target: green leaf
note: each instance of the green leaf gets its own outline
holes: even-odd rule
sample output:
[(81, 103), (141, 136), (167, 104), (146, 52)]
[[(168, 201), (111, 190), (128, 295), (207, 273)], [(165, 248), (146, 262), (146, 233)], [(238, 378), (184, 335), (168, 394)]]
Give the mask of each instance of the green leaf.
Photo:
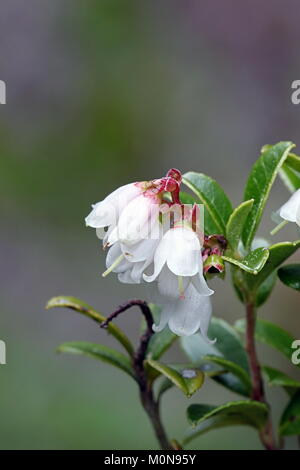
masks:
[(274, 287), (276, 283), (277, 277), (277, 275), (275, 271), (269, 275), (262, 283), (258, 288), (257, 290), (256, 297), (256, 306), (259, 307), (264, 304), (271, 294)]
[(266, 147), (258, 160), (257, 160), (252, 169), (247, 182), (244, 197), (245, 202), (246, 201), (254, 198), (254, 203), (252, 209), (247, 218), (243, 231), (243, 242), (246, 249), (250, 249), (252, 242), (262, 216), (264, 208), (268, 198), (271, 189), (277, 175), (281, 167), (288, 155), (290, 151), (295, 145), (290, 142), (281, 142), (271, 147)]
[(274, 368), (267, 366), (263, 366), (262, 369), (265, 378), (270, 386), (275, 386), (288, 387), (299, 388), (300, 386), (300, 382), (290, 377), (284, 373)]
[(296, 171), (299, 172), (300, 172), (300, 157), (293, 153), (289, 153), (289, 154), (286, 160), (286, 164)]
[[(212, 318), (208, 333), (209, 337), (218, 339), (214, 345), (208, 344), (199, 333), (192, 336), (181, 338), (181, 345), (189, 360), (196, 365), (199, 365), (203, 362), (203, 358), (208, 355), (222, 357), (240, 366), (247, 374), (249, 372), (247, 356), (240, 339), (234, 328), (222, 319)], [(249, 396), (249, 391), (247, 387), (244, 383), (231, 373), (227, 373), (213, 375), (211, 379), (222, 385), (234, 392), (245, 396)]]
[(213, 317), (210, 324), (208, 332), (208, 336), (212, 339), (216, 338), (217, 340), (214, 345), (208, 344), (199, 333), (191, 336), (181, 337), (181, 344), (185, 353), (191, 362), (195, 364), (200, 363), (205, 355), (219, 355), (239, 365), (247, 372), (249, 372), (248, 362), (246, 353), (240, 338), (235, 329), (228, 323), (224, 320), (219, 318)]
[(278, 271), (278, 275), (280, 279), (283, 283), (289, 287), (294, 289), (300, 291), (300, 264), (290, 264), (292, 265), (288, 265), (281, 267)]
[(161, 383), (158, 391), (157, 400), (159, 401), (164, 393), (169, 390), (169, 389), (173, 387), (174, 383), (169, 379), (166, 377), (165, 376), (163, 380)]
[(284, 164), (281, 169), (279, 174), (283, 182), (290, 191), (293, 192), (300, 188), (300, 173), (299, 173), (295, 171), (289, 166), (285, 164)]
[(187, 412), (188, 420), (193, 427), (211, 418), (221, 418), (226, 417), (228, 421), (231, 417), (236, 425), (236, 418), (241, 419), (241, 424), (249, 425), (257, 429), (262, 429), (268, 417), (268, 407), (264, 404), (260, 402), (249, 400), (242, 401), (229, 402), (220, 406), (215, 406), (199, 404), (193, 404), (188, 407)]
[(180, 372), (166, 365), (150, 359), (148, 359), (147, 362), (151, 367), (155, 369), (170, 380), (173, 384), (179, 388), (187, 397), (191, 397), (204, 383), (204, 374), (201, 370), (197, 369), (185, 369)]
[(130, 361), (128, 357), (117, 351), (113, 349), (106, 346), (82, 341), (75, 341), (73, 342), (68, 342), (64, 343), (57, 348), (57, 352), (64, 353), (79, 354), (88, 356), (108, 363), (122, 370), (132, 377), (135, 378), (134, 372)]
[[(175, 364), (169, 364), (169, 368), (170, 367), (178, 372), (182, 373), (183, 370), (187, 370), (194, 369), (202, 371), (207, 377), (215, 377), (219, 375), (223, 375), (225, 373), (219, 367), (213, 364), (209, 364), (204, 362), (197, 365), (196, 369), (194, 364), (190, 363), (184, 364), (185, 363)], [(166, 377), (164, 377), (159, 386), (158, 391), (158, 399), (160, 399), (163, 394), (175, 385)]]
[(181, 203), (185, 204), (189, 204), (194, 205), (196, 203), (196, 199), (191, 194), (184, 192), (181, 191), (180, 194), (180, 199)]
[(218, 183), (209, 177), (203, 174), (194, 172), (189, 172), (182, 176), (184, 184), (195, 193), (199, 200), (205, 207), (205, 225), (211, 235), (211, 233), (225, 234), (226, 226), (229, 217), (232, 211), (232, 207), (231, 203), (221, 187), (218, 184)]
[[(277, 325), (265, 320), (261, 319), (257, 319), (256, 324), (255, 336), (257, 340), (272, 347), (280, 352), (284, 355), (290, 360), (293, 352), (292, 348), (292, 344), (295, 339), (286, 331)], [(238, 331), (245, 333), (245, 319), (241, 319), (236, 322), (235, 326)], [(300, 367), (300, 364), (297, 366)]]
[(257, 276), (247, 276), (247, 281), (252, 290), (257, 289), (267, 278), (271, 273), (275, 270), (288, 258), (297, 251), (300, 246), (300, 240), (293, 242), (283, 242), (273, 245), (268, 248), (269, 252), (269, 256), (263, 268)]
[(249, 213), (252, 208), (254, 202), (254, 198), (250, 200), (246, 201), (241, 204), (233, 211), (228, 220), (226, 227), (226, 237), (229, 244), (229, 251), (233, 253), (237, 251), (239, 242), (241, 238), (242, 233), (245, 222)]
[(251, 382), (249, 376), (249, 374), (241, 367), (234, 362), (219, 356), (207, 355), (202, 359), (219, 365), (223, 367), (223, 369), (231, 373), (241, 380), (247, 388), (248, 394), (250, 394), (251, 388)]
[(285, 409), (281, 417), (279, 431), (282, 436), (296, 435), (300, 435), (300, 390), (295, 394), (293, 395), (289, 403)]
[(246, 257), (241, 260), (236, 259), (228, 256), (222, 256), (223, 259), (228, 262), (253, 275), (257, 275), (262, 269), (266, 263), (269, 256), (269, 252), (267, 248), (260, 247), (254, 250), (249, 253)]
[[(161, 331), (154, 334), (151, 338), (148, 345), (147, 352), (147, 357), (152, 358), (150, 359), (156, 360), (160, 358), (163, 354), (174, 342), (178, 337), (178, 336), (172, 333), (168, 327), (166, 327)], [(154, 320), (157, 324), (159, 317), (160, 313), (160, 309), (157, 305), (153, 304), (149, 304)]]
[[(100, 324), (106, 320), (106, 317), (101, 314), (95, 310), (88, 304), (74, 297), (68, 296), (58, 296), (50, 299), (46, 305), (46, 309), (54, 308), (58, 307), (69, 308), (78, 312), (92, 319)], [(130, 341), (123, 331), (113, 323), (110, 323), (108, 326), (107, 331), (115, 337), (123, 346), (129, 354), (129, 355), (133, 357), (134, 349)]]
[[(267, 413), (266, 405), (263, 405), (263, 409), (259, 407), (254, 407), (256, 419), (254, 424), (252, 419), (248, 417), (253, 412), (253, 407), (248, 407), (249, 401), (245, 402), (232, 402), (237, 404), (232, 407), (233, 413), (220, 413), (210, 416), (208, 415), (213, 412), (217, 407), (209, 405), (195, 405), (202, 407), (202, 410), (198, 408), (198, 411), (209, 417), (203, 419), (195, 428), (188, 431), (184, 440), (182, 441), (184, 446), (194, 439), (212, 430), (213, 430), (225, 427), (244, 425), (254, 427), (256, 428), (255, 424), (259, 424), (260, 428), (266, 420), (266, 411)], [(239, 411), (239, 407), (238, 403), (246, 403), (247, 410), (245, 409), (241, 414)], [(249, 402), (256, 404), (257, 402)]]

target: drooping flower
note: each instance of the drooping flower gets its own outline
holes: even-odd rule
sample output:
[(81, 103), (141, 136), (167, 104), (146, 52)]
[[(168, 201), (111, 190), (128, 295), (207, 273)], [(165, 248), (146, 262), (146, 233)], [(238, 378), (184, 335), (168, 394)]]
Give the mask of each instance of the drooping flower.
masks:
[(199, 329), (207, 340), (207, 330), (212, 312), (211, 302), (208, 297), (214, 293), (207, 285), (203, 273), (203, 266), (200, 240), (198, 235), (186, 224), (182, 224), (168, 230), (163, 237), (156, 250), (154, 257), (154, 273), (150, 276), (144, 274), (143, 277), (148, 283), (157, 280), (160, 297), (157, 302), (163, 306), (159, 326), (154, 326), (155, 331), (160, 331), (168, 324), (169, 328), (176, 334), (182, 336), (195, 334)]
[(271, 232), (271, 236), (275, 234), (283, 227), (289, 222), (295, 222), (300, 228), (300, 189), (298, 189), (289, 199), (279, 210), (279, 211), (274, 214), (274, 218), (282, 219), (284, 220), (278, 224)]
[(298, 189), (280, 209), (279, 212), (280, 217), (286, 221), (291, 222), (295, 222), (300, 228), (300, 189)]
[(206, 296), (212, 295), (213, 291), (207, 286), (203, 273), (203, 266), (200, 241), (198, 235), (189, 227), (185, 224), (169, 229), (165, 234), (159, 244), (154, 255), (154, 273), (150, 276), (144, 274), (144, 278), (148, 283), (158, 279), (158, 287), (161, 294), (171, 297), (179, 297), (184, 298), (184, 292), (191, 282), (200, 294)]
[(186, 289), (184, 298), (171, 298), (161, 297), (156, 300), (162, 307), (162, 309), (159, 324), (152, 327), (155, 332), (161, 332), (167, 325), (173, 333), (179, 336), (191, 336), (199, 331), (206, 342), (213, 343), (216, 341), (208, 338), (207, 333), (212, 313), (212, 305), (210, 296), (200, 295), (192, 283)]
[(103, 200), (93, 205), (93, 208), (85, 220), (86, 225), (96, 229), (97, 234), (99, 238), (107, 238), (118, 222), (121, 212), (128, 204), (142, 193), (142, 190), (139, 183), (130, 183), (120, 187), (111, 193)]

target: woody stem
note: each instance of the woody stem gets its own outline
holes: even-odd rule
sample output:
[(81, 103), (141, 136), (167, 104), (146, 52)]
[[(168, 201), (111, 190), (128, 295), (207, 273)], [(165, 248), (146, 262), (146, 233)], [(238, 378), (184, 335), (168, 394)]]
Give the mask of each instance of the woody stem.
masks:
[(148, 380), (147, 373), (144, 366), (148, 345), (153, 333), (152, 324), (153, 326), (153, 319), (151, 311), (147, 303), (141, 300), (131, 300), (122, 305), (105, 320), (100, 326), (107, 329), (108, 324), (119, 315), (133, 306), (138, 306), (146, 321), (146, 329), (143, 335), (141, 336), (139, 344), (133, 356), (133, 367), (135, 372), (135, 376), (140, 390), (140, 397), (142, 405), (149, 418), (154, 430), (157, 439), (160, 445), (161, 449), (166, 450), (172, 449), (163, 426), (160, 415), (159, 402), (154, 397), (152, 387), (152, 383)]
[[(251, 399), (264, 403), (268, 405), (266, 400), (262, 375), (260, 366), (257, 355), (255, 341), (255, 336), (256, 314), (254, 302), (248, 302), (246, 305), (246, 347), (251, 375), (252, 384)], [(270, 414), (267, 421), (260, 433), (260, 440), (267, 450), (276, 450), (277, 446), (274, 437), (271, 418)]]

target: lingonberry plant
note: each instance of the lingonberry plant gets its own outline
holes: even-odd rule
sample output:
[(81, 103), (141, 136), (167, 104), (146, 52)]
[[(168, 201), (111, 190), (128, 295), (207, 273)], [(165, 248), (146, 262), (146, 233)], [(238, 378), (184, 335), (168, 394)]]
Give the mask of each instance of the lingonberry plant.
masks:
[[(106, 317), (87, 304), (73, 297), (63, 296), (52, 298), (46, 307), (68, 307), (97, 322), (122, 345), (123, 353), (103, 345), (84, 342), (69, 342), (61, 345), (57, 351), (86, 355), (106, 362), (120, 369), (134, 379), (140, 391), (140, 401), (150, 419), (161, 449), (180, 449), (196, 437), (220, 427), (246, 425), (256, 429), (265, 448), (270, 450), (284, 448), (284, 436), (300, 435), (300, 382), (269, 365), (260, 363), (256, 350), (256, 341), (263, 342), (291, 359), (295, 338), (278, 326), (257, 316), (257, 311), (270, 296), (278, 276), (289, 287), (300, 290), (300, 264), (281, 266), (300, 246), (300, 239), (273, 244), (255, 236), (275, 178), (279, 175), (292, 194), (275, 215), (279, 225), (273, 230), (275, 234), (286, 222), (293, 222), (300, 226), (300, 157), (291, 152), (294, 146), (291, 142), (281, 142), (272, 146), (264, 146), (248, 177), (243, 201), (235, 210), (221, 187), (211, 178), (201, 173), (189, 172), (182, 176), (179, 170), (171, 169), (166, 176), (155, 180), (128, 184), (118, 189), (96, 204), (86, 219), (86, 225), (95, 228), (104, 248), (108, 250), (104, 277), (112, 272), (116, 273), (120, 282), (151, 286), (151, 303), (141, 300), (130, 300)], [(197, 392), (200, 402), (187, 407), (187, 419), (191, 427), (182, 438), (170, 440), (162, 423), (160, 412), (162, 396), (174, 385), (189, 397)], [(232, 326), (222, 318), (212, 317), (211, 297), (214, 292), (208, 285), (212, 276), (224, 277), (226, 263), (230, 271), (234, 290), (244, 307), (245, 315)], [(136, 348), (115, 322), (116, 318), (135, 305), (144, 317), (142, 332)], [(267, 385), (283, 387), (286, 393), (286, 405), (277, 430), (273, 424), (271, 404), (267, 402), (265, 391)], [(237, 395), (237, 400), (213, 406), (206, 404), (205, 380), (213, 380)], [(177, 339), (180, 343), (187, 359), (183, 365), (161, 363), (161, 358)], [(181, 191), (184, 184), (190, 193)]]

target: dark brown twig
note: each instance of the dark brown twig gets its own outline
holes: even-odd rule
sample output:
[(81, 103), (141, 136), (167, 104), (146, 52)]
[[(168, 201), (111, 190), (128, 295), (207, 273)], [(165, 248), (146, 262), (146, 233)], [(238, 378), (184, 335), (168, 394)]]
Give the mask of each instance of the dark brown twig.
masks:
[(139, 386), (141, 402), (152, 423), (156, 436), (162, 449), (169, 450), (173, 448), (169, 442), (160, 418), (159, 403), (155, 399), (153, 394), (152, 385), (147, 379), (147, 374), (144, 366), (148, 345), (151, 338), (154, 333), (152, 328), (153, 322), (153, 317), (150, 309), (147, 303), (141, 300), (130, 300), (122, 305), (110, 315), (107, 318), (100, 326), (102, 328), (107, 328), (111, 321), (130, 308), (134, 306), (138, 306), (146, 321), (146, 329), (143, 335), (141, 336), (139, 344), (133, 356), (133, 365), (137, 381)]

